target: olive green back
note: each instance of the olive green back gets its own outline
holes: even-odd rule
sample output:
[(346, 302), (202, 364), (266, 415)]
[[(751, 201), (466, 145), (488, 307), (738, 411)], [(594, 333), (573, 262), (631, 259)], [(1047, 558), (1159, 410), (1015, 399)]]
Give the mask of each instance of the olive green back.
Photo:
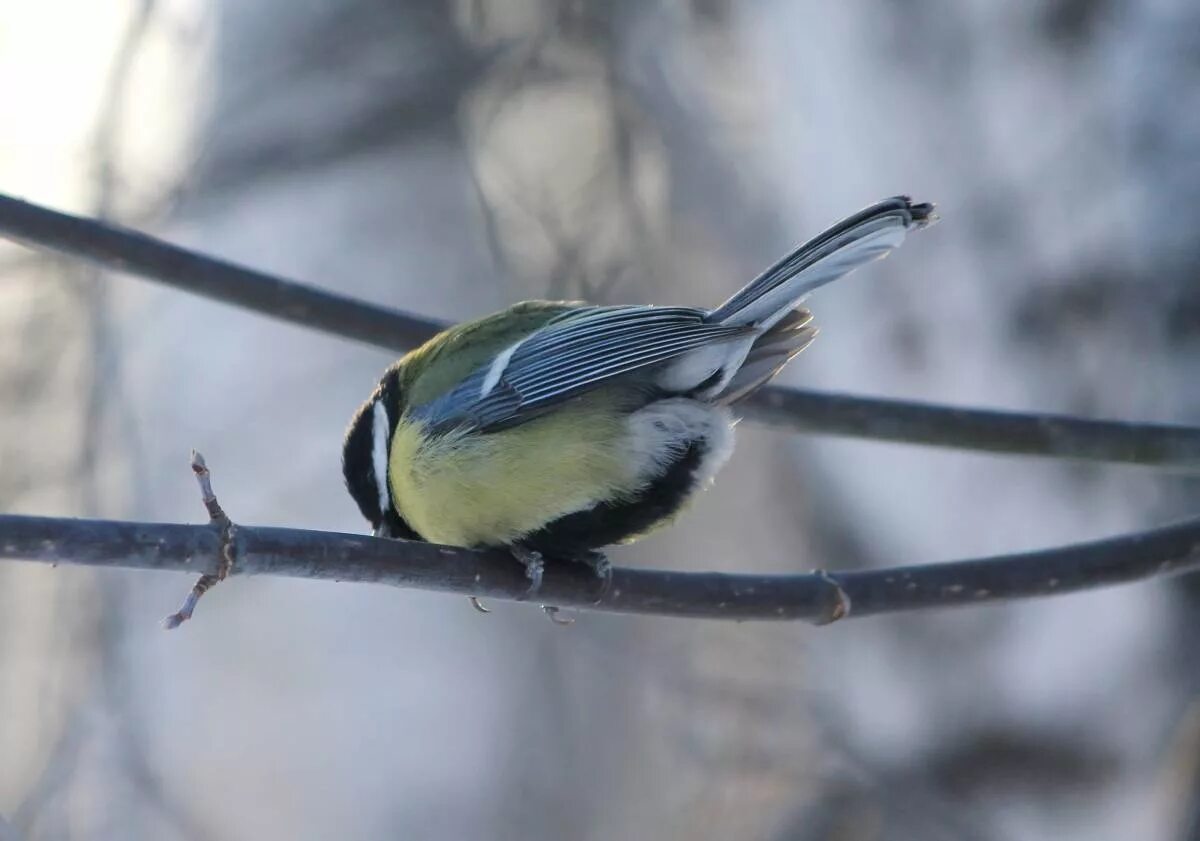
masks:
[(578, 302), (548, 301), (526, 301), (494, 314), (448, 328), (404, 356), (397, 364), (405, 404), (409, 406), (422, 405), (448, 391), (507, 347), (532, 333), (560, 314), (583, 305)]

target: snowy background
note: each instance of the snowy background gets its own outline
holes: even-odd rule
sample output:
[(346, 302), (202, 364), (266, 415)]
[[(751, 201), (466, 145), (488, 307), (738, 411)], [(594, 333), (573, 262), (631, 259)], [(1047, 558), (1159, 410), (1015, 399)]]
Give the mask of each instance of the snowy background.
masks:
[[(782, 378), (797, 385), (973, 405), (1200, 423), (1200, 6), (1180, 0), (935, 0), (574, 2), (191, 0), (91, 3), (49, 0), (6, 8), (0, 23), (0, 191), (70, 210), (96, 214), (250, 265), (434, 317), (466, 319), (532, 296), (714, 305), (794, 243), (863, 205), (900, 191), (938, 202), (943, 222), (812, 302), (823, 334)], [(177, 633), (157, 628), (192, 582), (186, 577), (5, 564), (0, 570), (0, 839), (749, 839), (811, 841), (1200, 838), (1200, 589), (1188, 578), (1048, 601), (842, 623), (825, 629), (584, 614), (566, 631), (531, 607), (497, 603), (485, 618), (459, 598), (346, 584), (240, 579), (220, 586)], [(0, 242), (0, 511), (203, 522), (187, 454), (202, 449), (225, 507), (240, 522), (345, 530), (365, 528), (340, 482), (340, 438), (348, 418), (390, 360), (389, 355)], [(1119, 532), (1195, 512), (1200, 482), (1127, 468), (1069, 465), (774, 433), (743, 424), (737, 454), (714, 488), (671, 530), (613, 555), (622, 564), (692, 569), (783, 571), (914, 563), (1033, 548)]]

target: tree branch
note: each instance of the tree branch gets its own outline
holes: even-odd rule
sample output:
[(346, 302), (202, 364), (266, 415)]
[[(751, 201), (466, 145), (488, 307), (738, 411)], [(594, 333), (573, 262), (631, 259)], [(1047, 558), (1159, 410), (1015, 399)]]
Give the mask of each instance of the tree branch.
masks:
[[(548, 563), (538, 601), (611, 612), (731, 619), (805, 620), (822, 625), (835, 619), (1053, 595), (1200, 569), (1200, 517), (1147, 532), (1040, 551), (974, 560), (856, 572), (820, 572), (804, 575), (737, 575), (616, 568), (608, 594), (601, 596), (602, 584), (583, 564)], [(499, 599), (520, 600), (529, 588), (522, 566), (505, 553), (335, 533), (238, 525), (232, 574), (277, 576), (384, 584)], [(211, 525), (185, 525), (0, 515), (0, 558), (64, 564), (216, 574), (223, 563), (221, 528)]]
[(806, 432), (1017, 455), (1149, 466), (1180, 473), (1200, 473), (1200, 428), (1176, 425), (1092, 419), (1052, 413), (1028, 413), (970, 408), (769, 386), (751, 395), (742, 405), (748, 409), (747, 417), (770, 426)]
[[(1145, 465), (1190, 472), (1200, 471), (1200, 429), (1173, 425), (1095, 420), (1059, 415), (992, 411), (770, 387), (757, 392), (745, 405), (747, 418), (779, 429), (1026, 455)], [(228, 263), (136, 232), (59, 212), (0, 194), (0, 234), (32, 247), (67, 254), (278, 319), (397, 351), (407, 350), (435, 334), (444, 324)]]
[(445, 326), (437, 322), (287, 280), (210, 257), (128, 229), (89, 218), (66, 214), (0, 194), (0, 234), (27, 246), (76, 257), (185, 291), (303, 326), (393, 350), (405, 350), (419, 344)]

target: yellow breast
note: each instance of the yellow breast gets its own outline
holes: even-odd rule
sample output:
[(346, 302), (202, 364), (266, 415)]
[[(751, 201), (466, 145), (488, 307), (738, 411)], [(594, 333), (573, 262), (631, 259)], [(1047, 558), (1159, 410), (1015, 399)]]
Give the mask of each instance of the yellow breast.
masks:
[(492, 433), (457, 432), (431, 437), (420, 423), (403, 418), (394, 433), (389, 459), (389, 483), (393, 501), (402, 517), (424, 538), (433, 542), (465, 546), (506, 545), (569, 513), (633, 493), (639, 484), (628, 458), (623, 458), (625, 429), (622, 419), (601, 411), (596, 401), (585, 400), (512, 428)]

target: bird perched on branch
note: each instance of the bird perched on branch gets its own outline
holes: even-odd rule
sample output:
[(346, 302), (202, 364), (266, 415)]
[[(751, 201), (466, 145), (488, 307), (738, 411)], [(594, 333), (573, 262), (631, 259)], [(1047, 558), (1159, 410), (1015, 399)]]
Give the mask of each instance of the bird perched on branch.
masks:
[(343, 468), (348, 489), (377, 535), (473, 547), (506, 547), (526, 566), (531, 596), (540, 586), (544, 559), (579, 561), (607, 577), (610, 567), (598, 548), (633, 540), (670, 520), (693, 494), (708, 483), (730, 455), (733, 445), (733, 404), (768, 381), (816, 336), (809, 311), (799, 306), (809, 293), (899, 246), (908, 232), (933, 220), (933, 206), (897, 196), (859, 211), (787, 255), (714, 310), (671, 306), (594, 306), (578, 302), (532, 301), (445, 330), (392, 365), (350, 423), (344, 443)]

